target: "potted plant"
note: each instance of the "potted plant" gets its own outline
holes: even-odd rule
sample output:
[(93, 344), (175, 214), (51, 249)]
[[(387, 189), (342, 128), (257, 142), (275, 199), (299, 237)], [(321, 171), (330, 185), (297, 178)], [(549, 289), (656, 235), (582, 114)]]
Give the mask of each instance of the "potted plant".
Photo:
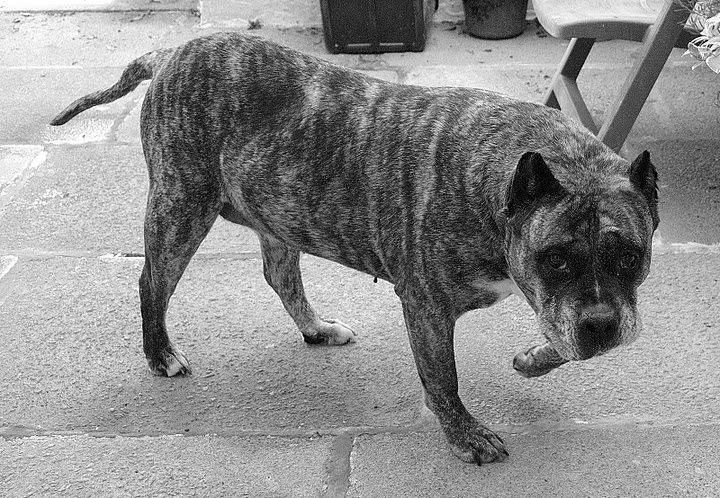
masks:
[(502, 39), (511, 38), (519, 35), (524, 32), (528, 0), (462, 0), (465, 14), (465, 30), (470, 34), (477, 37), (488, 39)]
[(692, 11), (690, 22), (690, 26), (699, 32), (699, 36), (690, 42), (688, 46), (688, 54), (700, 61), (694, 68), (704, 63), (716, 73), (720, 73), (720, 0), (708, 0), (697, 2), (686, 0), (678, 0), (679, 3)]

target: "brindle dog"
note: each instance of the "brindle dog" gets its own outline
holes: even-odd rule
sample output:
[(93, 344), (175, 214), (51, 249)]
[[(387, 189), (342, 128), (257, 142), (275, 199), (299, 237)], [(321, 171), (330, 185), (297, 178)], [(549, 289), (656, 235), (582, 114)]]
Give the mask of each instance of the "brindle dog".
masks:
[(378, 80), (256, 37), (227, 33), (198, 38), (176, 49), (156, 51), (131, 62), (114, 87), (80, 98), (51, 122), (59, 126), (87, 108), (122, 97), (145, 79), (152, 79), (141, 110), (142, 142), (151, 180), (145, 223), (145, 264), (140, 281), (144, 349), (151, 372), (169, 376), (191, 372), (186, 356), (169, 341), (164, 318), (169, 300), (184, 270), (218, 216), (253, 229), (260, 237), (265, 276), (309, 344), (342, 344), (355, 341), (355, 333), (339, 321), (322, 320), (305, 298), (298, 262), (302, 252), (326, 258), (393, 283), (401, 301), (410, 341), (428, 405), (436, 415), (454, 452), (464, 461), (482, 463), (505, 459), (507, 453), (501, 439), (471, 416), (459, 398), (453, 343), (455, 319), (470, 310), (491, 306), (514, 292), (524, 297), (537, 314), (540, 331), (548, 343), (516, 356), (514, 367), (527, 376), (540, 375), (567, 361), (588, 359), (634, 339), (641, 329), (636, 306), (636, 290), (649, 272), (652, 233), (658, 225), (656, 173), (646, 151), (631, 164), (614, 153), (581, 126), (553, 109), (478, 89), (407, 86)]

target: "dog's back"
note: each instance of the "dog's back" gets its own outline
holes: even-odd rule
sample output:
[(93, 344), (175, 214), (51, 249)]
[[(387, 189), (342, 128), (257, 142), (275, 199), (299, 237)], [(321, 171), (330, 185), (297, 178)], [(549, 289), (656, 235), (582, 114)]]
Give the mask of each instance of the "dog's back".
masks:
[[(197, 179), (198, 184), (215, 182), (218, 171), (228, 217), (276, 237), (303, 250), (394, 281), (393, 268), (408, 267), (406, 260), (422, 233), (418, 222), (427, 217), (431, 225), (450, 223), (469, 231), (488, 232), (477, 225), (479, 220), (493, 220), (504, 201), (503, 186), (521, 154), (530, 149), (542, 153), (562, 183), (572, 182), (578, 167), (619, 174), (628, 166), (579, 125), (555, 110), (488, 91), (469, 88), (435, 88), (397, 84), (379, 80), (251, 35), (229, 32), (200, 37), (177, 48), (150, 53), (132, 62), (114, 87), (79, 99), (52, 122), (59, 125), (90, 106), (120, 98), (144, 79), (152, 78), (142, 109), (142, 140), (151, 176), (162, 174), (152, 170), (162, 164)], [(473, 216), (455, 220), (447, 213), (468, 213), (466, 206), (474, 206)], [(387, 225), (406, 224), (401, 238)], [(159, 161), (170, 154), (178, 154), (176, 161)], [(368, 255), (385, 253), (392, 256), (375, 258)], [(355, 254), (365, 254), (364, 260), (350, 258)], [(368, 247), (357, 247), (360, 239)]]

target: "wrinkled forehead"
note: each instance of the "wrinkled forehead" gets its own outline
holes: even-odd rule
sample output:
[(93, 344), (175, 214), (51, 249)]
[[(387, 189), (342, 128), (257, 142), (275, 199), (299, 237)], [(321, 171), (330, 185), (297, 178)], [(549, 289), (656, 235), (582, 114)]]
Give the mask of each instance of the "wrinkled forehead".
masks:
[(611, 190), (588, 195), (579, 194), (562, 199), (557, 205), (543, 207), (533, 220), (530, 227), (533, 239), (543, 241), (543, 245), (563, 245), (579, 240), (613, 238), (620, 239), (638, 246), (646, 246), (652, 235), (652, 220), (649, 209), (641, 195), (631, 190)]
[(645, 200), (640, 194), (630, 191), (617, 191), (611, 194), (602, 197), (598, 200), (597, 219), (597, 229), (600, 234), (616, 234), (640, 246), (648, 243), (653, 233), (652, 219), (649, 208)]

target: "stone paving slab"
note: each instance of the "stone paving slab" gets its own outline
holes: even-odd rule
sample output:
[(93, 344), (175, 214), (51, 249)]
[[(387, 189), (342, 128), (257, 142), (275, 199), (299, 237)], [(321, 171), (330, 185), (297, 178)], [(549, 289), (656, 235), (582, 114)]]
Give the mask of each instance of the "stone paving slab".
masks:
[[(6, 297), (0, 311), (4, 333), (0, 340), (6, 358), (0, 367), (0, 382), (6, 394), (0, 402), (0, 426), (27, 425), (44, 429), (117, 432), (122, 434), (205, 433), (250, 430), (276, 431), (347, 427), (408, 427), (418, 420), (421, 395), (398, 301), (388, 283), (373, 284), (370, 277), (329, 262), (308, 257), (303, 262), (307, 292), (322, 315), (343, 320), (360, 334), (357, 344), (337, 348), (307, 347), (277, 298), (263, 280), (260, 260), (207, 257), (194, 259), (179, 286), (167, 315), (172, 336), (190, 359), (195, 375), (176, 379), (156, 378), (147, 373), (141, 348), (137, 284), (142, 262), (140, 258), (22, 258), (3, 280)], [(700, 423), (716, 421), (720, 408), (720, 387), (714, 367), (720, 344), (717, 315), (720, 277), (702, 278), (720, 274), (720, 258), (713, 254), (660, 254), (639, 298), (647, 330), (633, 346), (588, 361), (569, 364), (537, 380), (522, 379), (510, 368), (514, 354), (539, 342), (531, 309), (513, 297), (493, 308), (469, 313), (458, 322), (456, 340), (461, 396), (470, 410), (486, 423), (516, 425), (573, 420), (588, 424), (597, 420)]]
[(8, 105), (0, 117), (0, 144), (39, 144), (52, 141), (69, 141), (70, 129), (77, 131), (71, 139), (89, 141), (100, 141), (109, 139), (115, 116), (122, 113), (132, 101), (117, 101), (93, 112), (82, 121), (64, 129), (53, 129), (47, 125), (52, 118), (75, 99), (89, 92), (108, 86), (119, 74), (114, 71), (103, 69), (91, 72), (74, 69), (57, 69), (50, 68), (42, 70), (0, 69), (0, 85), (6, 90), (2, 100)]
[[(157, 12), (149, 14), (144, 12), (86, 13), (31, 13), (22, 15), (0, 12), (0, 45), (4, 46), (0, 54), (0, 66), (13, 68), (30, 67), (123, 67), (131, 60), (153, 49), (173, 46), (201, 34), (198, 25), (198, 18), (190, 13), (174, 12)], [(32, 41), (33, 50), (28, 49), (28, 40)]]
[(41, 145), (17, 145), (11, 146), (0, 145), (0, 210), (9, 203), (15, 193), (23, 186), (25, 182), (46, 159), (47, 153)]
[(154, 437), (94, 437), (76, 435), (72, 436), (37, 436), (5, 440), (0, 437), (0, 480), (3, 496), (21, 496), (94, 498), (100, 496), (125, 497), (135, 496), (174, 497), (243, 496), (265, 498), (317, 497), (326, 487), (325, 464), (330, 451), (331, 437), (286, 438), (272, 437), (220, 437), (214, 436), (188, 437), (177, 435)]
[[(0, 211), (0, 249), (14, 251), (116, 253), (144, 254), (143, 222), (148, 185), (147, 173), (144, 158), (140, 146), (107, 145), (65, 147), (50, 147), (45, 161), (22, 189)], [(219, 219), (199, 252), (259, 252), (259, 244), (254, 233), (250, 230)]]
[[(717, 75), (709, 71), (691, 70), (686, 64), (688, 58), (682, 58), (682, 49), (676, 49), (667, 65), (658, 78), (632, 129), (630, 137), (630, 142), (643, 143), (648, 141), (685, 139), (689, 142), (701, 140), (717, 140), (717, 133), (712, 124), (716, 122), (718, 110), (716, 104)], [(578, 79), (578, 84), (591, 112), (598, 123), (601, 123), (605, 113), (618, 94), (629, 69), (589, 65)]]
[[(499, 307), (473, 312), (461, 318), (456, 331), (456, 349), (459, 359), (458, 371), (461, 381), (461, 395), (471, 412), (492, 423), (524, 424), (539, 420), (548, 421), (570, 420), (589, 421), (601, 418), (609, 420), (639, 420), (704, 422), (716, 420), (720, 407), (720, 388), (714, 366), (720, 346), (720, 338), (716, 332), (720, 324), (715, 313), (720, 303), (720, 259), (714, 254), (656, 254), (650, 275), (640, 289), (638, 300), (646, 330), (633, 345), (584, 362), (573, 362), (535, 380), (522, 380), (506, 367), (515, 353), (540, 342), (532, 320), (532, 313), (526, 305), (508, 309)], [(495, 318), (487, 321), (486, 316)]]
[(659, 205), (661, 220), (658, 234), (667, 242), (676, 242), (691, 241), (703, 244), (720, 244), (720, 234), (717, 229), (720, 216), (720, 156), (717, 152), (718, 144), (717, 139), (708, 139), (688, 141), (683, 139), (680, 127), (675, 138), (661, 141), (646, 142), (642, 146), (650, 150), (652, 161), (656, 165), (659, 176)]
[(22, 12), (45, 11), (61, 12), (66, 11), (72, 12), (93, 11), (99, 12), (118, 11), (144, 11), (148, 10), (161, 11), (189, 11), (196, 10), (198, 6), (198, 0), (64, 0), (60, 2), (56, 0), (1, 0), (0, 7), (0, 12)]
[(246, 28), (250, 20), (259, 21), (263, 25), (288, 27), (289, 26), (305, 26), (322, 27), (322, 21), (319, 1), (305, 0), (287, 0), (275, 4), (271, 4), (249, 0), (227, 0), (220, 2), (204, 2), (201, 17), (203, 25)]
[(716, 456), (720, 448), (720, 425), (697, 426), (682, 425), (666, 427), (639, 426), (523, 434), (502, 434), (511, 455), (505, 462), (478, 467), (465, 464), (453, 457), (440, 433), (390, 434), (359, 436), (356, 440), (351, 459), (352, 470), (348, 497), (400, 498), (409, 497), (415, 498), (447, 496), (501, 497), (516, 498), (550, 496), (559, 498), (672, 497), (711, 497), (716, 495), (720, 480)]
[(398, 303), (390, 286), (336, 265), (309, 258), (304, 262), (307, 292), (322, 315), (341, 319), (361, 334), (360, 344), (333, 348), (307, 346), (275, 294), (264, 281), (260, 260), (198, 259), (192, 262), (172, 301), (167, 319), (171, 335), (187, 354), (194, 370), (194, 376), (170, 379), (153, 376), (147, 371), (142, 351), (137, 282), (142, 264), (140, 258), (52, 258), (19, 261), (2, 282), (10, 287), (0, 310), (0, 346), (7, 360), (0, 364), (0, 385), (4, 386), (0, 404), (0, 427), (27, 426), (56, 431), (110, 432), (123, 434), (222, 433), (246, 430), (275, 431), (333, 428), (351, 426), (401, 426), (412, 424), (419, 414), (421, 394)]
[[(146, 370), (142, 353), (137, 288), (141, 258), (99, 258), (100, 253), (142, 253), (141, 225), (147, 181), (136, 129), (143, 89), (114, 104), (91, 111), (63, 130), (48, 131), (45, 122), (76, 97), (113, 83), (126, 63), (141, 54), (223, 28), (184, 8), (156, 13), (145, 9), (145, 0), (120, 0), (134, 12), (48, 14), (0, 12), (0, 85), (4, 88), (0, 135), (0, 158), (3, 170), (0, 203), (0, 366), (0, 490), (49, 496), (213, 495), (282, 496), (343, 496), (348, 483), (351, 496), (711, 496), (718, 487), (717, 454), (720, 393), (716, 372), (720, 255), (716, 245), (673, 244), (691, 241), (717, 245), (719, 163), (716, 157), (716, 75), (689, 69), (693, 62), (675, 51), (630, 136), (631, 147), (650, 150), (661, 176), (661, 226), (651, 275), (639, 294), (647, 330), (634, 346), (582, 363), (567, 365), (540, 379), (524, 380), (511, 371), (512, 355), (538, 342), (531, 310), (516, 298), (461, 318), (456, 333), (461, 394), (470, 411), (502, 433), (512, 455), (506, 464), (478, 467), (460, 463), (451, 455), (438, 428), (420, 415), (422, 398), (397, 299), (390, 286), (328, 262), (307, 258), (303, 262), (308, 293), (322, 314), (342, 319), (360, 333), (358, 344), (342, 348), (308, 348), (264, 279), (253, 234), (224, 222), (215, 227), (179, 287), (168, 314), (172, 336), (190, 357), (195, 375), (176, 379), (153, 378)], [(541, 36), (531, 24), (520, 38), (502, 42), (473, 39), (451, 24), (433, 25), (426, 52), (374, 55), (328, 55), (317, 26), (266, 26), (256, 33), (335, 62), (403, 83), (483, 85), (538, 102), (567, 42)], [(637, 55), (638, 43), (606, 42), (595, 46), (580, 83), (597, 118)]]
[(0, 214), (0, 245), (18, 251), (55, 251), (132, 252), (143, 253), (142, 234), (143, 215), (147, 188), (147, 177), (141, 150), (137, 147), (85, 147), (79, 148), (66, 148), (50, 150), (46, 161)]
[[(0, 64), (13, 67), (64, 66), (81, 65), (85, 67), (124, 66), (130, 60), (150, 50), (174, 46), (195, 37), (223, 30), (237, 30), (272, 39), (308, 53), (348, 66), (375, 69), (379, 67), (420, 67), (445, 65), (472, 67), (477, 65), (557, 67), (567, 45), (567, 41), (545, 36), (531, 23), (521, 36), (508, 40), (482, 40), (463, 33), (460, 27), (439, 23), (430, 29), (426, 52), (415, 52), (376, 54), (331, 54), (325, 49), (322, 30), (315, 27), (300, 26), (270, 27), (249, 31), (243, 26), (228, 28), (200, 25), (198, 19), (189, 13), (156, 12), (144, 15), (133, 12), (53, 14), (39, 13), (20, 16), (0, 13), (0, 41), (7, 49), (0, 54)], [(640, 45), (636, 43), (617, 41), (596, 43), (587, 64), (588, 68), (629, 68), (633, 62)], [(670, 58), (667, 66), (680, 65), (689, 71), (693, 63), (691, 59), (682, 57), (683, 50), (677, 49)], [(32, 39), (38, 50), (26, 50), (27, 39)], [(691, 80), (700, 73), (695, 71)]]

